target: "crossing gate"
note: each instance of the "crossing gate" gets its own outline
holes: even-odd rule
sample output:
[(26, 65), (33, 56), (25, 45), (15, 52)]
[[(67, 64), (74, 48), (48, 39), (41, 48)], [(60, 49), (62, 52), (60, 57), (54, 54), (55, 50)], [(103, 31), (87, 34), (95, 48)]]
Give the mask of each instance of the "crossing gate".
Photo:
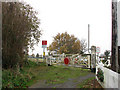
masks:
[(65, 56), (62, 54), (57, 54), (53, 56), (50, 56), (46, 57), (46, 63), (47, 65), (60, 64), (64, 62), (64, 60)]
[(90, 68), (91, 60), (91, 54), (82, 54), (84, 55), (79, 55), (76, 57), (72, 59), (73, 66), (74, 65), (78, 65), (83, 67)]
[(73, 55), (68, 55), (62, 56), (64, 55), (58, 55), (54, 57), (52, 56), (47, 57), (46, 59), (46, 63), (50, 65), (57, 64), (64, 64), (64, 58), (67, 57), (68, 57), (70, 61), (69, 65), (75, 66), (73, 65), (82, 66), (88, 68), (90, 68), (91, 60), (91, 54), (85, 54), (81, 55), (77, 54), (71, 54)]

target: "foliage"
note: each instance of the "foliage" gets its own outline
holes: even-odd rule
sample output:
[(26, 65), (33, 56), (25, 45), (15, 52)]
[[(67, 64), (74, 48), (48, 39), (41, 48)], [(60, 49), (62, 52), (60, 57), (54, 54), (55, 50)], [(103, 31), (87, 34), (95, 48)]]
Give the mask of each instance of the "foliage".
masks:
[(80, 53), (83, 54), (87, 51), (86, 46), (87, 48), (87, 44), (85, 39), (81, 39), (83, 40), (80, 40), (80, 47), (81, 45), (80, 49)]
[(99, 68), (98, 69), (97, 76), (100, 81), (103, 82), (104, 80), (104, 75), (103, 71)]
[(38, 18), (37, 17), (36, 18), (37, 12), (33, 10), (33, 9), (30, 5), (22, 4), (24, 3), (14, 2), (3, 2), (2, 5), (2, 38), (2, 52), (3, 68), (12, 68), (17, 66), (15, 65), (20, 65), (21, 68), (23, 65), (24, 55), (28, 53), (28, 48), (34, 49), (33, 46), (39, 42), (41, 34), (41, 32), (42, 31), (38, 30), (40, 22)]
[(38, 65), (37, 63), (33, 61), (27, 60), (27, 64), (26, 62), (25, 67), (34, 67)]
[(27, 72), (24, 70), (25, 68), (35, 67), (38, 65), (34, 62), (30, 61), (27, 62), (29, 63), (25, 65), (24, 69), (21, 70), (20, 69), (20, 73), (16, 73), (16, 71), (11, 69), (5, 70), (4, 68), (2, 74), (3, 74), (2, 77), (2, 87), (5, 88), (24, 88), (28, 87), (27, 84), (30, 80), (31, 81), (32, 78), (34, 78), (34, 75), (32, 73), (28, 72)]
[(33, 57), (35, 57), (35, 54), (30, 55)]
[(69, 54), (73, 54), (80, 53), (80, 48), (81, 48), (80, 44), (80, 40), (73, 35), (70, 35), (66, 32), (61, 34), (59, 32), (54, 38), (54, 40), (49, 47), (49, 50), (52, 51), (56, 51), (61, 54), (64, 53)]
[(38, 52), (36, 55), (37, 59), (39, 56)]
[(104, 53), (105, 57), (104, 55), (104, 58), (106, 62), (108, 58), (110, 53), (110, 50), (106, 50)]

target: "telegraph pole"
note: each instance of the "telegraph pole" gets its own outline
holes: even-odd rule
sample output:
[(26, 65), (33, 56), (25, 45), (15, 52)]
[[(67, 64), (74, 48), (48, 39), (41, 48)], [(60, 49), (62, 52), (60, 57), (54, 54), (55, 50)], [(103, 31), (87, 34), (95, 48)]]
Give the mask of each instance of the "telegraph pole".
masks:
[(112, 57), (111, 64), (112, 70), (116, 71), (117, 73), (118, 71), (118, 25), (117, 18), (118, 20), (117, 15), (117, 0), (112, 0), (112, 50), (111, 48), (112, 52)]
[(91, 53), (89, 52), (89, 48), (90, 38), (90, 25), (88, 23), (88, 53)]
[(118, 70), (120, 70), (120, 2), (118, 2), (118, 3), (117, 7), (118, 5), (117, 15), (118, 27), (118, 68), (119, 66)]

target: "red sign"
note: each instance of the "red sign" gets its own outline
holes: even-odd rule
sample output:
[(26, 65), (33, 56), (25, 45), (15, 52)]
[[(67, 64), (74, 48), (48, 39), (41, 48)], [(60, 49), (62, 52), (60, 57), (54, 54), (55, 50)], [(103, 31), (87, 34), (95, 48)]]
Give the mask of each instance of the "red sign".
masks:
[(69, 59), (66, 57), (64, 60), (65, 65), (66, 64), (69, 64)]
[(47, 45), (47, 40), (42, 40), (42, 45)]

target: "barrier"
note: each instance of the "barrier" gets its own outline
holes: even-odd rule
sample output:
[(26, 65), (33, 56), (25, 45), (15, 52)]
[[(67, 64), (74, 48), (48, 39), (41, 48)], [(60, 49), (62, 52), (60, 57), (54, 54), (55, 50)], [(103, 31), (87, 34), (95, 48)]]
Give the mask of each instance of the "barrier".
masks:
[(77, 54), (68, 54), (70, 55), (66, 54), (56, 54), (52, 56), (47, 56), (46, 59), (46, 65), (50, 66), (48, 65), (59, 64), (64, 65), (64, 60), (66, 55), (69, 59), (69, 65), (72, 66), (78, 66), (76, 67), (80, 66), (78, 67), (90, 68), (91, 56), (91, 54), (85, 54), (81, 55)]

